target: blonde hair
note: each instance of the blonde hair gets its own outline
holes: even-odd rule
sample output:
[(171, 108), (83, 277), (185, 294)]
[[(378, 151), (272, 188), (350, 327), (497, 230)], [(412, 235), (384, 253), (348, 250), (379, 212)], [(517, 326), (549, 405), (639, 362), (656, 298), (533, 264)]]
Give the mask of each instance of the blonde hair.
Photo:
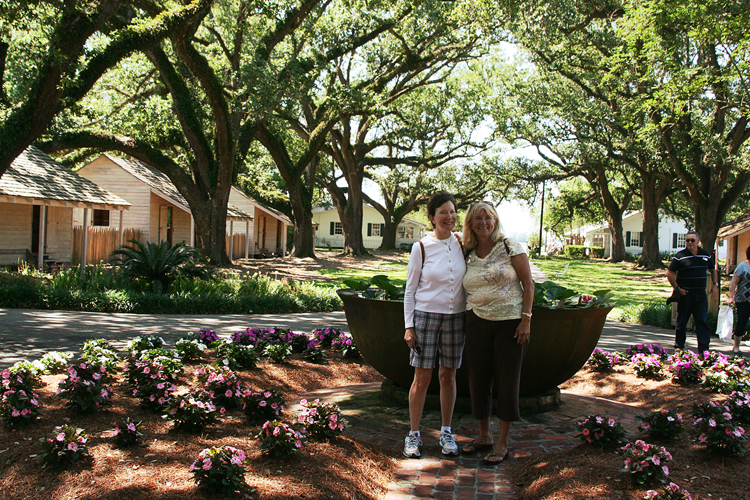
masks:
[(471, 204), (464, 218), (463, 233), (463, 243), (465, 251), (467, 252), (475, 248), (478, 244), (478, 240), (476, 235), (471, 227), (472, 222), (474, 218), (479, 211), (483, 210), (495, 220), (495, 226), (493, 231), (490, 235), (490, 239), (495, 243), (505, 238), (504, 229), (499, 219), (498, 214), (494, 206), (490, 203), (483, 201), (479, 201)]

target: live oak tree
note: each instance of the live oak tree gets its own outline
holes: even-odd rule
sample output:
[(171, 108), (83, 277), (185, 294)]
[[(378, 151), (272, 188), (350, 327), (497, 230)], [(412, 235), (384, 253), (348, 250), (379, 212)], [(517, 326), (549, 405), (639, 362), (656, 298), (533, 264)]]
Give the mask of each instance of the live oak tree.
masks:
[[(677, 180), (694, 213), (695, 225), (704, 242), (714, 242), (719, 227), (750, 181), (747, 140), (750, 136), (748, 120), (748, 43), (750, 39), (746, 28), (750, 19), (750, 5), (740, 1), (659, 1), (646, 3), (631, 1), (580, 2), (556, 0), (543, 3), (516, 2), (511, 29), (520, 44), (532, 53), (536, 64), (573, 82), (592, 100), (598, 101), (617, 117), (617, 127), (626, 126), (645, 160), (635, 169), (643, 181), (640, 193), (643, 197), (645, 230), (653, 232), (657, 220), (656, 210), (666, 197), (664, 179), (673, 184)], [(612, 154), (619, 163), (624, 159)]]
[[(302, 142), (296, 157), (292, 159), (287, 148), (280, 148), (277, 110), (285, 104), (299, 99), (299, 91), (322, 64), (374, 36), (383, 25), (367, 26), (362, 36), (351, 30), (340, 33), (329, 27), (314, 40), (319, 24), (327, 22), (326, 13), (331, 1), (269, 2), (258, 0), (252, 2), (218, 1), (198, 19), (171, 34), (167, 42), (151, 46), (119, 66), (120, 76), (108, 85), (99, 86), (97, 95), (90, 100), (88, 111), (99, 118), (88, 123), (89, 129), (61, 134), (51, 143), (58, 149), (83, 147), (120, 151), (148, 163), (167, 175), (188, 202), (195, 220), (197, 247), (213, 262), (226, 262), (225, 241), (225, 220), (230, 189), (254, 141), (261, 143), (277, 164), (282, 163), (290, 168), (281, 171), (287, 186), (296, 224), (304, 220), (298, 179), (314, 157), (323, 140), (328, 126), (324, 123)], [(102, 102), (112, 105), (103, 112), (97, 108)]]
[(333, 159), (333, 168), (320, 171), (319, 182), (328, 189), (340, 216), (345, 237), (345, 252), (354, 255), (366, 253), (362, 233), (362, 206), (365, 196), (362, 186), (368, 169), (379, 167), (396, 168), (400, 165), (430, 168), (456, 158), (465, 157), (472, 148), (477, 152), (483, 147), (470, 133), (484, 116), (466, 103), (470, 92), (454, 86), (449, 77), (455, 68), (478, 57), (486, 51), (491, 37), (460, 15), (463, 2), (413, 1), (411, 10), (400, 22), (369, 44), (336, 60), (328, 73), (323, 92), (314, 98), (327, 103), (333, 98), (342, 103), (336, 122), (329, 132), (330, 140), (320, 149)]
[(17, 1), (0, 3), (0, 176), (4, 173), (15, 158), (42, 135), (61, 111), (75, 106), (90, 90), (103, 74), (132, 53), (157, 43), (180, 26), (200, 18), (211, 1), (199, 0), (172, 5), (153, 17), (136, 6), (144, 2), (120, 0), (64, 1)]

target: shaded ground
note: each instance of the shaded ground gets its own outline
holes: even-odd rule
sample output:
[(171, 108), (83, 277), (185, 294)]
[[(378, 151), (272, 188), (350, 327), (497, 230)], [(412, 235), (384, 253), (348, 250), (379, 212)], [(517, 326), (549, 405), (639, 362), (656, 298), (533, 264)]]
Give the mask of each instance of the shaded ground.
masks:
[[(640, 439), (666, 448), (673, 456), (674, 460), (668, 464), (671, 481), (688, 490), (694, 499), (708, 499), (741, 500), (750, 498), (750, 474), (748, 470), (748, 458), (725, 457), (706, 451), (705, 447), (696, 445), (697, 434), (692, 427), (691, 407), (694, 403), (725, 399), (723, 395), (714, 394), (697, 385), (685, 386), (673, 384), (670, 380), (651, 381), (635, 377), (624, 367), (618, 367), (615, 373), (603, 374), (585, 368), (560, 388), (577, 394), (594, 396), (625, 403), (641, 410), (641, 414), (655, 410), (668, 409), (682, 413), (687, 433), (675, 441), (656, 441), (637, 431), (637, 427), (627, 428), (629, 440)], [(519, 499), (545, 499), (566, 500), (595, 498), (641, 500), (649, 489), (658, 489), (658, 484), (642, 486), (636, 484), (624, 473), (620, 472), (624, 459), (619, 449), (604, 451), (587, 446), (580, 445), (572, 449), (520, 458), (509, 463), (509, 471)]]
[[(248, 423), (241, 409), (229, 410), (219, 426), (206, 429), (197, 435), (172, 430), (172, 424), (163, 420), (159, 414), (139, 408), (137, 400), (128, 396), (131, 390), (121, 376), (116, 380), (113, 404), (108, 410), (84, 416), (63, 406), (65, 401), (53, 394), (63, 375), (43, 377), (46, 385), (37, 391), (44, 406), (42, 418), (20, 431), (0, 430), (0, 497), (6, 500), (47, 499), (140, 499), (144, 500), (226, 498), (205, 493), (196, 487), (188, 468), (204, 447), (231, 445), (246, 451), (250, 460), (245, 477), (247, 485), (235, 498), (272, 499), (377, 499), (383, 497), (395, 466), (392, 453), (353, 440), (346, 435), (328, 442), (309, 443), (302, 451), (287, 459), (273, 459), (262, 456), (254, 437), (260, 431), (260, 425)], [(240, 372), (243, 383), (257, 390), (272, 390), (284, 394), (289, 408), (302, 396), (313, 389), (382, 380), (368, 365), (341, 359), (337, 354), (329, 353), (329, 360), (321, 364), (313, 364), (297, 358), (280, 365), (263, 362), (255, 369)], [(64, 469), (44, 468), (34, 456), (42, 450), (38, 441), (56, 426), (67, 422), (85, 429), (88, 434), (91, 457)], [(127, 416), (136, 421), (143, 420), (145, 437), (142, 445), (123, 449), (116, 447), (111, 438), (114, 420)], [(192, 366), (179, 382), (183, 390), (191, 380)], [(283, 418), (289, 423), (297, 414), (288, 409)]]

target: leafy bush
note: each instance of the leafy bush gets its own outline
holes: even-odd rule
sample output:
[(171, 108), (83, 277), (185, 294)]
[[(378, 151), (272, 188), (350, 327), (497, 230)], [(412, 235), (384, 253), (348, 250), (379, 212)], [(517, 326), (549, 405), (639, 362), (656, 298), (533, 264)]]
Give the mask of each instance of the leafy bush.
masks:
[(656, 344), (638, 344), (636, 345), (630, 345), (626, 352), (628, 357), (631, 358), (635, 355), (639, 353), (650, 355), (658, 355), (661, 360), (667, 360), (669, 355), (667, 350), (661, 346)]
[(698, 441), (706, 446), (708, 450), (727, 455), (741, 455), (745, 453), (745, 444), (747, 437), (744, 430), (734, 418), (731, 412), (732, 408), (726, 404), (710, 401), (711, 402), (693, 405), (692, 414), (694, 418), (693, 424), (699, 431)]
[(103, 385), (103, 381), (106, 374), (105, 366), (90, 365), (83, 362), (68, 367), (66, 379), (59, 383), (58, 394), (68, 400), (67, 406), (84, 413), (90, 413), (103, 408), (111, 403), (112, 389)]
[(303, 441), (306, 439), (304, 429), (297, 429), (285, 423), (278, 420), (273, 420), (263, 424), (262, 428), (256, 437), (263, 454), (274, 457), (287, 457), (299, 450), (303, 449)]
[(667, 328), (671, 327), (672, 313), (671, 306), (662, 301), (653, 301), (651, 302), (627, 305), (622, 308), (622, 313), (618, 319), (630, 323), (657, 326)]
[(683, 384), (693, 384), (702, 382), (703, 372), (703, 365), (697, 355), (691, 351), (683, 351), (670, 357), (670, 363), (669, 370), (673, 372), (672, 381)]
[(39, 398), (37, 394), (32, 392), (27, 392), (23, 389), (11, 389), (0, 392), (0, 418), (7, 427), (14, 428), (24, 427), (40, 416), (40, 407)]
[(156, 314), (245, 314), (249, 312), (261, 314), (334, 311), (342, 308), (341, 301), (334, 288), (310, 283), (295, 283), (293, 290), (289, 285), (277, 285), (288, 289), (282, 294), (255, 295), (242, 293), (241, 287), (226, 286), (215, 288), (222, 291), (186, 291), (171, 293), (157, 293), (144, 291), (144, 287), (133, 281), (123, 279), (116, 289), (98, 290), (98, 286), (86, 288), (53, 288), (46, 282), (39, 280), (12, 280), (13, 284), (0, 287), (0, 307), (68, 310), (119, 313)]
[(604, 250), (606, 250), (602, 247), (595, 247), (591, 246), (593, 247), (589, 247), (589, 257), (592, 258), (602, 259), (604, 256)]
[(298, 418), (299, 423), (304, 425), (309, 436), (314, 439), (329, 439), (334, 438), (343, 433), (345, 427), (347, 422), (341, 415), (341, 409), (336, 405), (322, 402), (318, 399), (311, 401), (303, 399), (299, 401), (303, 409)]
[(653, 490), (648, 490), (644, 500), (693, 500), (692, 497), (687, 490), (682, 489), (676, 484), (671, 482), (668, 486), (662, 486), (659, 491)]
[(240, 368), (250, 369), (255, 368), (259, 359), (258, 353), (250, 346), (238, 344), (228, 338), (217, 343), (215, 347), (220, 363), (232, 370)]
[(586, 363), (593, 368), (595, 371), (604, 372), (612, 371), (616, 365), (620, 363), (620, 357), (618, 353), (601, 350), (596, 348)]
[(638, 426), (640, 430), (648, 433), (651, 438), (658, 439), (676, 439), (680, 434), (684, 433), (683, 419), (681, 414), (664, 409), (661, 411), (654, 411), (646, 413), (643, 416), (635, 417), (643, 422)]
[(229, 446), (220, 446), (202, 450), (198, 458), (191, 465), (189, 471), (193, 474), (195, 482), (201, 487), (209, 491), (229, 495), (233, 495), (235, 491), (245, 484), (244, 476), (245, 470), (244, 465), (247, 460), (245, 451)]
[(624, 441), (626, 433), (621, 424), (613, 419), (605, 416), (594, 414), (590, 414), (582, 421), (576, 423), (581, 430), (579, 437), (583, 443), (605, 448), (618, 445)]
[(87, 443), (88, 437), (84, 430), (80, 428), (76, 428), (69, 425), (55, 427), (52, 433), (45, 438), (41, 438), (42, 448), (42, 452), (38, 455), (46, 464), (57, 465), (64, 465), (78, 460), (88, 454)]
[(287, 344), (272, 344), (267, 346), (263, 351), (263, 355), (268, 357), (272, 361), (275, 363), (284, 363), (291, 356), (292, 352), (291, 346)]
[(203, 430), (207, 427), (219, 423), (216, 406), (210, 401), (204, 401), (195, 398), (193, 393), (174, 397), (169, 403), (166, 408), (165, 419), (173, 421), (175, 428), (189, 432), (199, 432)]
[(661, 357), (657, 354), (650, 354), (636, 353), (631, 358), (630, 365), (637, 377), (658, 380), (663, 378), (663, 367)]
[(112, 263), (122, 266), (121, 271), (124, 275), (136, 280), (141, 280), (150, 285), (152, 291), (156, 293), (166, 292), (174, 280), (180, 276), (189, 276), (207, 278), (209, 274), (207, 269), (198, 267), (195, 262), (201, 257), (196, 249), (181, 243), (172, 246), (166, 240), (159, 243), (148, 242), (142, 243), (132, 238), (128, 245), (124, 245), (112, 251)]
[(142, 429), (142, 422), (132, 422), (128, 416), (127, 418), (115, 421), (114, 424), (114, 431), (113, 436), (117, 445), (123, 447), (140, 444), (142, 441), (143, 436)]
[(184, 337), (179, 339), (175, 343), (175, 349), (183, 362), (195, 361), (201, 358), (207, 346), (194, 338)]
[(588, 258), (587, 253), (587, 247), (580, 245), (565, 245), (563, 251), (563, 255), (569, 258), (576, 259), (584, 259)]
[(252, 423), (256, 423), (271, 420), (275, 420), (280, 418), (285, 408), (285, 399), (277, 393), (272, 391), (256, 391), (246, 388), (243, 392), (243, 408), (245, 414)]
[(73, 357), (73, 354), (68, 352), (51, 351), (44, 354), (40, 360), (41, 363), (44, 368), (44, 373), (51, 374), (59, 374), (65, 372), (66, 369), (70, 361)]
[(666, 464), (673, 459), (671, 455), (664, 447), (658, 447), (652, 444), (648, 444), (641, 440), (637, 440), (634, 444), (629, 443), (620, 449), (624, 450), (625, 457), (624, 466), (621, 472), (629, 473), (631, 477), (636, 483), (641, 484), (657, 480), (663, 480), (667, 478), (669, 474), (669, 469)]

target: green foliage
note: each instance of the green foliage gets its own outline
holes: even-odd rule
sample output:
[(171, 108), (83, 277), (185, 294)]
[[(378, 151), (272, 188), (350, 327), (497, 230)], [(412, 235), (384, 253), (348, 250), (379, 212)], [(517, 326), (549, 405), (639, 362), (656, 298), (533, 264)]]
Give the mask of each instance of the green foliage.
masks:
[(563, 252), (566, 257), (576, 259), (587, 259), (588, 257), (587, 252), (587, 247), (580, 245), (566, 245)]
[[(308, 282), (290, 283), (259, 274), (242, 278), (235, 276), (226, 276), (221, 280), (205, 282), (195, 291), (156, 293), (142, 290), (138, 284), (131, 280), (121, 279), (121, 289), (100, 289), (111, 280), (104, 277), (107, 273), (121, 275), (119, 269), (103, 269), (101, 279), (85, 281), (88, 285), (80, 288), (80, 282), (72, 288), (51, 287), (48, 281), (36, 279), (29, 276), (0, 272), (0, 283), (6, 281), (13, 284), (0, 287), (0, 307), (46, 309), (78, 310), (102, 312), (119, 312), (149, 314), (230, 314), (315, 312), (340, 310), (341, 302), (333, 286)], [(201, 282), (199, 278), (180, 278), (180, 283)]]
[(121, 266), (121, 270), (124, 275), (137, 280), (142, 280), (150, 284), (152, 291), (156, 293), (166, 292), (177, 277), (184, 276), (207, 278), (209, 274), (207, 269), (196, 266), (196, 261), (199, 257), (197, 250), (182, 243), (172, 246), (167, 241), (163, 241), (158, 244), (152, 242), (142, 243), (134, 239), (129, 241), (130, 245), (124, 245), (112, 252), (112, 263)]
[[(405, 286), (399, 287), (393, 284), (387, 276), (383, 275), (377, 275), (367, 280), (360, 280), (344, 279), (343, 282), (348, 287), (357, 292), (363, 297), (372, 299), (397, 300), (403, 301), (404, 295), (404, 290)], [(378, 289), (372, 289), (373, 284)]]
[(636, 304), (631, 304), (624, 306), (618, 320), (630, 323), (656, 326), (668, 328), (671, 326), (672, 310), (671, 306), (660, 300), (661, 301), (653, 301)]
[(606, 307), (612, 305), (608, 302), (612, 297), (609, 290), (598, 290), (591, 293), (593, 295), (579, 294), (573, 290), (557, 284), (551, 281), (546, 281), (543, 283), (535, 283), (533, 307), (556, 309), (568, 308), (583, 308)]
[(89, 455), (87, 446), (88, 436), (83, 428), (76, 428), (69, 425), (57, 426), (47, 437), (41, 439), (42, 452), (37, 456), (44, 461), (46, 465), (65, 465), (80, 459), (85, 455)]

